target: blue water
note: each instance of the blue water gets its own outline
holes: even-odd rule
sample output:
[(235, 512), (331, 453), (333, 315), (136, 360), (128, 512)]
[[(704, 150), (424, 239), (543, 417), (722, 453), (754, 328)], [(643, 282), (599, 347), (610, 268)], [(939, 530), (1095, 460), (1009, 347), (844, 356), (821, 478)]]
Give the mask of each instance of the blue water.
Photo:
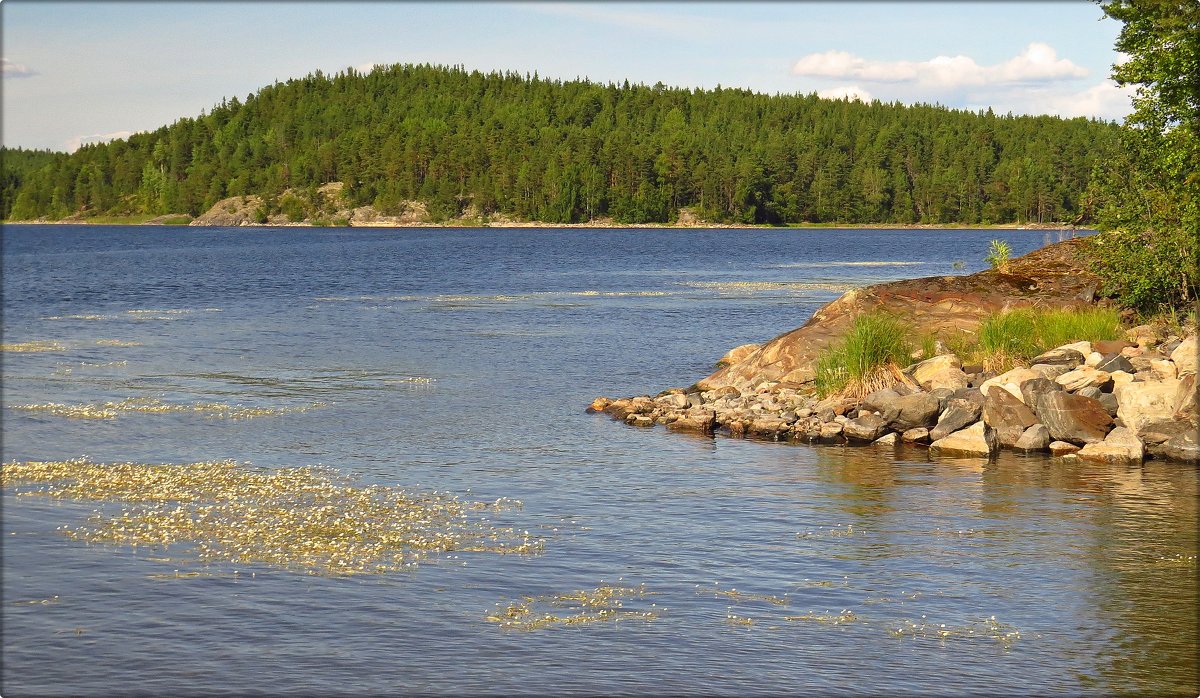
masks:
[[(652, 393), (693, 383), (729, 348), (789, 331), (848, 288), (907, 277), (967, 273), (981, 269), (990, 239), (1004, 238), (1018, 255), (1060, 238), (1058, 231), (810, 230), (359, 229), (9, 226), (3, 227), (3, 342), (57, 342), (55, 352), (3, 352), (3, 461), (90, 459), (172, 464), (228, 458), (264, 467), (324, 465), (373, 483), (524, 503), (502, 520), (544, 538), (541, 555), (449, 554), (404, 573), (333, 578), (252, 565), (201, 565), (187, 551), (84, 544), (58, 530), (83, 523), (101, 504), (3, 493), (3, 695), (47, 694), (694, 694), (1197, 694), (1197, 469), (1153, 462), (1135, 468), (1074, 464), (1005, 454), (995, 461), (931, 460), (922, 450), (793, 446), (638, 429), (584, 411), (593, 397)], [(652, 595), (625, 605), (658, 612), (658, 618), (516, 631), (485, 620), (497, 606), (528, 596), (565, 594), (605, 584), (643, 585)], [(311, 409), (240, 421), (178, 412), (79, 420), (18, 407), (48, 403), (87, 405), (129, 398)], [(966, 634), (992, 617), (1014, 640)], [(211, 574), (163, 580), (176, 570)]]

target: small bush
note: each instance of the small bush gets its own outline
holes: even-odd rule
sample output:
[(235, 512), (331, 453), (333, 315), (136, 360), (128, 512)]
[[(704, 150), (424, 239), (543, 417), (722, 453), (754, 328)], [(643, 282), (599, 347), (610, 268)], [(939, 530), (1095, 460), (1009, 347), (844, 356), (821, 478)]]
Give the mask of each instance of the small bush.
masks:
[(818, 394), (824, 397), (838, 392), (861, 396), (896, 382), (888, 366), (903, 366), (909, 364), (912, 348), (906, 337), (908, 327), (898, 319), (882, 313), (868, 313), (855, 318), (852, 326), (846, 337), (820, 354), (816, 363), (816, 386)]
[(1011, 253), (1011, 247), (1006, 241), (1000, 240), (992, 240), (990, 244), (989, 251), (984, 260), (988, 262), (992, 269), (1002, 272), (1007, 272)]

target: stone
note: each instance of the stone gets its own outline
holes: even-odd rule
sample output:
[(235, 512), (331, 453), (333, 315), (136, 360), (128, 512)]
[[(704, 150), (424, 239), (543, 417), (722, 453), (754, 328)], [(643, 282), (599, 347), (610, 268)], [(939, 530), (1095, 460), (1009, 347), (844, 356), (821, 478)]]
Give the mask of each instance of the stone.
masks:
[(847, 438), (864, 441), (875, 441), (887, 431), (887, 422), (880, 416), (872, 414), (865, 414), (848, 421), (843, 426), (843, 433)]
[(1062, 387), (1052, 379), (1046, 378), (1035, 378), (1022, 384), (1021, 388), (1023, 401), (1028, 406), (1035, 406), (1040, 395), (1050, 392), (1058, 392), (1062, 390)]
[(1149, 325), (1143, 324), (1134, 327), (1126, 331), (1126, 337), (1132, 342), (1143, 347), (1156, 345), (1159, 340), (1153, 328)]
[(1081, 460), (1102, 462), (1121, 463), (1137, 463), (1143, 460), (1145, 453), (1144, 445), (1129, 429), (1122, 427), (1116, 427), (1108, 434), (1103, 442), (1086, 444), (1077, 454)]
[(1081, 447), (1071, 443), (1062, 441), (1054, 441), (1049, 444), (1048, 448), (1052, 456), (1061, 457), (1070, 454), (1074, 454), (1081, 450)]
[(1170, 359), (1176, 366), (1179, 378), (1188, 375), (1195, 375), (1197, 372), (1197, 344), (1198, 342), (1197, 335), (1193, 334), (1182, 340), (1180, 344), (1170, 355)]
[(1177, 379), (1161, 381), (1138, 381), (1117, 385), (1113, 393), (1118, 404), (1117, 416), (1122, 420), (1123, 424), (1140, 436), (1144, 432), (1152, 429), (1155, 424), (1171, 421), (1175, 411), (1175, 407), (1180, 381)]
[(1069, 365), (1061, 364), (1033, 364), (1030, 369), (1038, 374), (1042, 377), (1053, 380), (1066, 373), (1073, 370)]
[(1119, 405), (1114, 395), (1110, 393), (1101, 393), (1099, 397), (1096, 398), (1110, 415), (1110, 416), (1115, 417), (1117, 416)]
[(1055, 379), (1055, 382), (1062, 386), (1067, 392), (1076, 392), (1085, 387), (1099, 387), (1111, 384), (1111, 377), (1109, 373), (1089, 367), (1082, 367), (1064, 374)]
[(612, 401), (608, 398), (604, 397), (598, 397), (593, 400), (588, 409), (588, 412), (596, 413), (603, 412), (609, 405)]
[(630, 414), (626, 416), (625, 421), (628, 425), (639, 427), (651, 427), (655, 424), (653, 418), (648, 415), (642, 414)]
[(667, 428), (674, 431), (712, 434), (717, 424), (717, 418), (715, 410), (703, 408), (691, 408), (677, 419), (667, 424)]
[(986, 397), (982, 412), (983, 422), (995, 432), (997, 439), (1001, 447), (1012, 447), (1029, 427), (1038, 423), (1038, 418), (1032, 410), (1017, 398), (1006, 391), (993, 390)]
[(1104, 355), (1097, 351), (1094, 351), (1086, 357), (1084, 365), (1088, 367), (1097, 367), (1104, 359)]
[(1197, 404), (1197, 389), (1196, 385), (1197, 379), (1195, 373), (1190, 373), (1181, 379), (1176, 394), (1174, 408), (1174, 416), (1178, 419), (1187, 419), (1194, 422), (1200, 417), (1200, 411)]
[(681, 409), (687, 407), (688, 403), (687, 396), (681, 393), (674, 393), (656, 398), (655, 402), (660, 405), (670, 408)]
[(721, 367), (739, 363), (761, 347), (759, 344), (749, 343), (734, 348), (730, 350), (717, 361), (716, 366)]
[(872, 445), (878, 446), (895, 447), (897, 443), (898, 435), (894, 432), (885, 435), (874, 441)]
[(1056, 347), (1058, 348), (1055, 349), (1064, 351), (1069, 350), (1078, 351), (1084, 358), (1091, 354), (1094, 350), (1091, 343), (1088, 341), (1080, 341)]
[(960, 359), (954, 354), (944, 354), (932, 357), (913, 366), (907, 371), (912, 377), (914, 382), (927, 390), (931, 389), (927, 384), (936, 374), (947, 369), (961, 369), (962, 364)]
[(1128, 357), (1135, 374), (1139, 372), (1147, 371), (1151, 371), (1155, 361), (1167, 360), (1166, 357), (1156, 352), (1147, 351), (1142, 353), (1141, 355)]
[(1155, 455), (1163, 458), (1191, 463), (1200, 463), (1200, 447), (1197, 442), (1197, 435), (1195, 431), (1186, 431), (1173, 436), (1165, 442)]
[(1076, 393), (1083, 396), (1099, 400), (1101, 395), (1105, 395), (1099, 388), (1092, 386), (1079, 389)]
[(1048, 429), (1052, 438), (1081, 445), (1102, 441), (1113, 426), (1113, 419), (1097, 400), (1064, 392), (1050, 392), (1040, 396), (1036, 405), (1035, 411), (1038, 418)]
[(1159, 359), (1151, 361), (1150, 369), (1155, 374), (1163, 379), (1171, 380), (1178, 377), (1177, 371), (1174, 362), (1168, 359)]
[(931, 453), (942, 455), (977, 456), (990, 457), (998, 448), (995, 435), (981, 420), (967, 428), (955, 432), (941, 439), (934, 441), (930, 446)]
[(1134, 381), (1134, 374), (1131, 372), (1127, 372), (1123, 370), (1111, 372), (1110, 377), (1112, 378), (1114, 385), (1114, 391), (1116, 385), (1132, 382)]
[(767, 438), (780, 439), (790, 431), (790, 424), (781, 418), (776, 416), (763, 416), (753, 419), (747, 428), (747, 432), (754, 435)]
[(860, 410), (883, 413), (888, 411), (900, 397), (900, 394), (895, 390), (891, 388), (886, 388), (872, 392), (864, 397), (860, 405)]
[(1073, 369), (1084, 363), (1086, 355), (1074, 349), (1052, 349), (1035, 357), (1030, 361), (1031, 365), (1041, 364), (1060, 365), (1066, 365)]
[(822, 442), (829, 443), (842, 440), (843, 430), (843, 425), (835, 422), (828, 422), (821, 425), (819, 433), (819, 437)]
[(918, 427), (932, 427), (938, 419), (940, 403), (936, 397), (928, 393), (917, 393), (911, 395), (899, 397), (893, 403), (890, 409), (884, 412), (883, 416), (890, 428), (899, 432)]
[(1018, 367), (983, 382), (979, 389), (985, 397), (993, 387), (1000, 387), (1010, 392), (1019, 399), (1021, 399), (1020, 385), (1026, 381), (1041, 377), (1040, 374), (1030, 369)]
[(932, 392), (942, 389), (955, 390), (969, 386), (971, 381), (970, 376), (961, 370), (956, 368), (947, 368), (932, 374), (926, 382), (920, 384), (922, 388)]
[(930, 433), (928, 429), (919, 426), (918, 428), (910, 429), (901, 434), (901, 440), (906, 443), (927, 444), (930, 440)]
[(1012, 446), (1015, 450), (1024, 451), (1046, 451), (1051, 441), (1049, 432), (1045, 425), (1038, 423), (1027, 428)]
[(979, 420), (982, 410), (982, 403), (963, 397), (955, 397), (950, 400), (946, 408), (939, 417), (936, 425), (930, 432), (929, 436), (931, 440), (936, 441), (952, 434)]
[(1121, 370), (1132, 375), (1135, 371), (1131, 362), (1125, 357), (1119, 354), (1111, 354), (1106, 356), (1103, 361), (1095, 366), (1099, 370), (1108, 372), (1111, 374)]
[(1130, 346), (1130, 343), (1124, 340), (1101, 340), (1093, 343), (1093, 350), (1106, 356), (1120, 353), (1122, 349)]

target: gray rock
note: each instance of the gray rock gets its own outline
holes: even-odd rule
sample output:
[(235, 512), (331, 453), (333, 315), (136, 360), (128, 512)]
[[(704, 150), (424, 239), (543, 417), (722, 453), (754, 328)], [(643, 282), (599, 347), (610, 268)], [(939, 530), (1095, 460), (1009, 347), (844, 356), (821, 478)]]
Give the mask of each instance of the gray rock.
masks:
[(1163, 458), (1191, 463), (1200, 463), (1200, 446), (1197, 441), (1197, 435), (1195, 431), (1184, 431), (1170, 438), (1155, 452), (1156, 456)]
[(905, 431), (912, 428), (933, 426), (936, 422), (938, 417), (940, 404), (937, 398), (928, 393), (918, 393), (910, 395), (899, 397), (892, 404), (882, 415), (889, 427), (897, 431)]
[(1075, 392), (1080, 395), (1099, 400), (1101, 395), (1105, 394), (1100, 388), (1093, 386), (1085, 387)]
[(863, 414), (856, 418), (848, 421), (843, 426), (843, 433), (847, 438), (864, 441), (875, 441), (887, 431), (887, 422), (880, 416), (872, 414)]
[(1073, 349), (1061, 348), (1050, 350), (1041, 354), (1030, 361), (1031, 365), (1043, 364), (1056, 365), (1065, 365), (1075, 368), (1083, 364), (1086, 358), (1084, 354)]
[(1118, 412), (1118, 403), (1114, 395), (1110, 393), (1101, 393), (1097, 399), (1105, 409), (1111, 416), (1116, 417)]
[(666, 425), (668, 429), (675, 431), (711, 434), (717, 425), (717, 414), (715, 410), (702, 407), (694, 407), (689, 409), (678, 418)]
[(1040, 395), (1035, 410), (1038, 418), (1048, 429), (1054, 440), (1066, 441), (1080, 445), (1102, 441), (1113, 426), (1113, 419), (1097, 400), (1063, 392), (1051, 392)]
[(1152, 430), (1155, 424), (1172, 421), (1175, 411), (1175, 403), (1180, 383), (1179, 379), (1157, 381), (1138, 381), (1117, 385), (1113, 393), (1118, 404), (1117, 414), (1126, 425), (1139, 435), (1145, 431)]
[(918, 428), (910, 429), (904, 432), (901, 436), (901, 440), (908, 443), (926, 444), (930, 442), (930, 433), (928, 429), (919, 426)]
[(930, 432), (930, 439), (936, 441), (952, 434), (979, 420), (982, 410), (983, 400), (977, 401), (963, 397), (955, 397), (950, 400), (938, 419), (936, 426)]
[(1040, 396), (1045, 393), (1062, 391), (1062, 387), (1052, 379), (1048, 378), (1037, 378), (1023, 383), (1021, 387), (1023, 400), (1026, 405), (1031, 407), (1035, 407)]
[(1051, 441), (1049, 432), (1045, 425), (1039, 423), (1031, 426), (1025, 430), (1021, 436), (1013, 445), (1014, 450), (1027, 451), (1046, 451)]
[(957, 431), (941, 439), (934, 441), (930, 446), (931, 453), (942, 455), (979, 456), (988, 457), (995, 453), (999, 446), (994, 433), (981, 421), (965, 429)]
[(1033, 410), (1005, 390), (992, 390), (988, 394), (983, 407), (982, 414), (984, 423), (995, 431), (997, 440), (1002, 447), (1013, 447), (1027, 429), (1039, 421)]
[(843, 431), (843, 425), (833, 422), (821, 424), (819, 435), (820, 440), (825, 443), (833, 443), (842, 441)]
[(1054, 441), (1049, 444), (1048, 448), (1052, 456), (1059, 457), (1076, 453), (1082, 448), (1074, 444), (1062, 441)]
[(1111, 374), (1117, 371), (1123, 371), (1131, 374), (1136, 371), (1128, 359), (1116, 352), (1105, 357), (1103, 361), (1096, 366), (1097, 369)]
[(1132, 431), (1123, 427), (1115, 427), (1106, 437), (1104, 441), (1085, 445), (1078, 453), (1078, 457), (1082, 460), (1103, 462), (1124, 463), (1134, 463), (1143, 461), (1145, 449), (1142, 443)]
[(1060, 376), (1073, 370), (1069, 365), (1057, 364), (1059, 365), (1045, 364), (1036, 364), (1030, 367), (1030, 370), (1042, 377), (1047, 379), (1054, 380)]
[(870, 412), (886, 413), (891, 406), (900, 398), (900, 394), (895, 390), (891, 388), (885, 388), (880, 390), (873, 392), (864, 397), (860, 405), (860, 410), (864, 410)]

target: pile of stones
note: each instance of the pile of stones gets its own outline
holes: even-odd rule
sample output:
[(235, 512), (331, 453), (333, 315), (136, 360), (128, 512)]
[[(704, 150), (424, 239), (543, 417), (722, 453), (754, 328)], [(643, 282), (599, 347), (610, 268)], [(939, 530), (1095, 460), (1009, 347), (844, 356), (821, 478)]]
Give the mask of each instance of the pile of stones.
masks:
[(1150, 457), (1200, 463), (1196, 380), (1198, 340), (1194, 331), (1184, 337), (1160, 337), (1147, 325), (1128, 330), (1128, 341), (1077, 342), (1046, 351), (1025, 365), (994, 376), (980, 366), (965, 365), (954, 353), (940, 354), (899, 371), (895, 385), (854, 400), (840, 395), (818, 400), (808, 386), (762, 380), (746, 391), (730, 386), (705, 391), (675, 388), (661, 393), (620, 399), (596, 398), (589, 409), (643, 428), (660, 424), (672, 430), (817, 444), (870, 444), (893, 447), (900, 443), (927, 447), (932, 454), (990, 457), (1002, 448), (1031, 452), (1048, 452), (1054, 456), (1111, 462), (1139, 462)]

